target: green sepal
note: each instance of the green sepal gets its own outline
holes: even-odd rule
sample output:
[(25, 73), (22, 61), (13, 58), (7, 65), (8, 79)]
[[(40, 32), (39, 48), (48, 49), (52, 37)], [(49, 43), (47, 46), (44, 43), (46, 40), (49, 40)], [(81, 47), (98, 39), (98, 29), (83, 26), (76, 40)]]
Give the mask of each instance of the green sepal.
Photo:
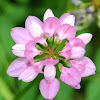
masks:
[(41, 45), (43, 44), (37, 43), (35, 44), (38, 45), (41, 49), (46, 50), (45, 46)]
[(69, 41), (66, 39), (65, 39), (63, 40), (62, 41), (57, 47), (55, 51), (55, 52), (59, 52), (59, 51), (63, 50), (63, 49), (65, 46), (65, 42)]
[(41, 50), (43, 49), (37, 44), (35, 46), (36, 49)]
[(55, 65), (56, 69), (56, 78), (59, 78), (61, 74), (61, 72), (59, 70), (58, 66), (59, 62)]
[(34, 61), (38, 61), (47, 59), (47, 55), (45, 54), (40, 54), (42, 55), (38, 55), (34, 57)]
[(62, 56), (61, 56), (58, 54), (55, 56), (59, 58), (59, 59), (64, 61), (66, 58)]
[(69, 68), (71, 67), (67, 66), (66, 62), (65, 62), (61, 60), (59, 62), (65, 67)]
[(50, 48), (50, 42), (48, 38), (47, 37), (46, 41), (49, 48)]

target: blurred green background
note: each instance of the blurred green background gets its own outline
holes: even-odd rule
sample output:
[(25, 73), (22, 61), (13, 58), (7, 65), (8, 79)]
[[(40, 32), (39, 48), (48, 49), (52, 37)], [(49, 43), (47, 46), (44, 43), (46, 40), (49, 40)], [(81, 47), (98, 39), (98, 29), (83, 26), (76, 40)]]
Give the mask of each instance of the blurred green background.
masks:
[(62, 82), (61, 83), (60, 89), (57, 95), (54, 99), (55, 100), (100, 100), (100, 0), (0, 0), (0, 100), (45, 100), (41, 95), (39, 89), (39, 83), (43, 75), (39, 75), (36, 79), (31, 82), (27, 83), (20, 81), (16, 78), (8, 76), (6, 73), (6, 71), (9, 65), (13, 60), (17, 58), (12, 52), (12, 48), (11, 47), (15, 44), (10, 34), (11, 28), (16, 27), (24, 27), (25, 19), (30, 15), (36, 16), (40, 18), (42, 21), (44, 12), (49, 8), (53, 11), (55, 16), (60, 17), (62, 14), (67, 12), (75, 15), (76, 17), (76, 22), (75, 26), (77, 29), (77, 35), (84, 33), (92, 33), (93, 37), (91, 41), (86, 47), (86, 53), (85, 55), (91, 58), (95, 64), (96, 66), (96, 74), (82, 79), (81, 85), (81, 89), (80, 90), (76, 90), (74, 89)]

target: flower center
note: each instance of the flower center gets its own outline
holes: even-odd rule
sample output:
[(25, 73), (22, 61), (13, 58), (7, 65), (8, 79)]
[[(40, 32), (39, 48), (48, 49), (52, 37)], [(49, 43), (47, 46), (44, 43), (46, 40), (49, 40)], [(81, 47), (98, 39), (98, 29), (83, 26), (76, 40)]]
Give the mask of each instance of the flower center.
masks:
[(45, 54), (49, 57), (48, 58), (52, 57), (50, 58), (56, 59), (56, 54), (57, 56), (58, 52), (55, 52), (55, 51), (57, 47), (54, 47), (52, 50), (52, 45), (50, 45), (50, 50), (48, 47), (46, 52), (45, 50)]
[(46, 39), (46, 43), (48, 44), (44, 45), (39, 43), (36, 43), (36, 48), (41, 51), (41, 54), (34, 57), (35, 61), (36, 59), (40, 60), (44, 60), (48, 58), (51, 58), (55, 60), (56, 59), (63, 59), (64, 61), (65, 57), (61, 56), (59, 53), (59, 51), (63, 50), (64, 46), (65, 48), (65, 41), (66, 43), (67, 39), (65, 39), (61, 41), (58, 40), (60, 39), (55, 39), (55, 36), (54, 35), (51, 37), (42, 36)]

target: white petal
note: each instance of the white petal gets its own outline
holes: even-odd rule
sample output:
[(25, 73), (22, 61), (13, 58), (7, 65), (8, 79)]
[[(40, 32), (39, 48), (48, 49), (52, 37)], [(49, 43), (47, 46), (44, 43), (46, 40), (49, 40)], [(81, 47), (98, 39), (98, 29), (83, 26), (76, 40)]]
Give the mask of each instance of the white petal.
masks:
[(76, 37), (82, 39), (85, 44), (87, 44), (91, 41), (92, 37), (92, 34), (90, 33), (82, 33), (84, 34), (80, 34), (80, 35)]
[(59, 18), (62, 24), (71, 24), (69, 25), (74, 26), (75, 20), (75, 16), (73, 15), (68, 14), (70, 13), (65, 13)]
[(47, 9), (44, 15), (43, 20), (44, 22), (47, 18), (51, 17), (54, 17), (54, 15), (51, 9)]
[(72, 59), (79, 58), (83, 57), (85, 53), (85, 49), (81, 47), (73, 47), (71, 51), (72, 55), (71, 53), (71, 57)]

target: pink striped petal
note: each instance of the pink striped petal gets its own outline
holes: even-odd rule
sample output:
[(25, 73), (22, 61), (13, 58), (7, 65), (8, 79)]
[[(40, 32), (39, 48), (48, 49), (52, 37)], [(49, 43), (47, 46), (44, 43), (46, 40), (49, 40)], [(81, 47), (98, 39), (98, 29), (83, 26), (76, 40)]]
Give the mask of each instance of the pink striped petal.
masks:
[(60, 81), (59, 83), (58, 79), (55, 78), (54, 81), (50, 82), (49, 82), (44, 79), (42, 79), (39, 86), (40, 90), (40, 91), (42, 95), (45, 99), (53, 99), (57, 94), (59, 90), (60, 86)]
[(10, 76), (14, 77), (18, 77), (27, 67), (27, 64), (28, 62), (26, 58), (18, 58), (12, 62), (9, 66), (7, 70), (7, 74)]
[(77, 38), (81, 38), (79, 39), (83, 40), (84, 43), (87, 44), (90, 42), (92, 38), (92, 34), (90, 33), (84, 33), (82, 34), (77, 36)]
[(25, 52), (25, 56), (29, 61), (33, 61), (33, 57), (34, 57), (40, 53), (40, 51), (35, 48), (35, 44), (37, 44), (33, 41), (29, 41), (26, 45), (25, 48), (26, 49)]
[(32, 38), (30, 34), (25, 28), (19, 27), (14, 27), (16, 28), (12, 28), (11, 33), (11, 35), (13, 39), (16, 43), (22, 44), (26, 44), (29, 40), (32, 40)]
[(42, 28), (42, 24), (43, 24), (41, 20), (34, 16), (28, 16), (27, 20), (26, 18), (25, 27), (28, 31), (29, 29), (30, 34), (35, 38), (38, 37), (43, 33)]
[(25, 44), (16, 44), (12, 47), (13, 51), (12, 49), (13, 54), (15, 54), (17, 56), (21, 57), (25, 57), (24, 54), (25, 48)]
[(70, 61), (71, 66), (77, 68), (79, 71), (81, 75), (81, 77), (85, 77), (95, 74), (96, 68), (94, 64), (90, 58), (86, 57), (82, 57), (81, 59), (77, 59)]
[(51, 9), (47, 9), (44, 15), (43, 20), (44, 22), (47, 18), (51, 17), (54, 17), (54, 15)]
[(61, 26), (57, 28), (56, 32), (61, 40), (68, 38), (69, 39), (70, 38), (74, 38), (76, 34), (76, 28), (72, 26), (71, 26), (68, 24), (65, 24), (61, 25)]
[(12, 53), (17, 56), (20, 57), (25, 57), (24, 52), (25, 54), (25, 51), (13, 50), (12, 49)]
[(64, 60), (68, 60), (69, 59), (71, 55), (71, 51), (66, 51), (66, 49), (64, 49), (60, 52), (59, 53), (67, 59)]
[(78, 59), (72, 60), (70, 61), (71, 67), (73, 67), (77, 68), (81, 75), (82, 78), (85, 70), (85, 66), (87, 62), (87, 60), (85, 60), (85, 57), (83, 57)]
[(35, 64), (33, 60), (32, 64), (34, 67), (36, 71), (36, 72), (44, 74), (43, 73), (42, 68), (43, 68), (43, 64), (40, 62), (36, 62)]
[(65, 13), (59, 18), (61, 22), (61, 24), (71, 24), (69, 25), (74, 26), (75, 20), (75, 16), (68, 13)]
[(94, 64), (90, 58), (86, 57), (83, 58), (86, 60), (87, 60), (87, 62), (85, 66), (85, 70), (82, 76), (83, 77), (85, 77), (95, 74), (96, 68)]
[(44, 39), (43, 35), (47, 36), (51, 36), (50, 35), (49, 33), (42, 33), (40, 37), (36, 38), (35, 37), (35, 41), (44, 45), (48, 44), (46, 43), (46, 39)]
[(58, 59), (54, 60), (51, 58), (49, 58), (40, 62), (44, 65), (48, 65), (46, 66), (50, 65), (51, 66), (56, 64), (60, 61)]
[(56, 74), (56, 70), (55, 66), (51, 65), (53, 66), (48, 65), (46, 67), (45, 65), (44, 72), (44, 76), (46, 80), (51, 81), (55, 79)]
[(67, 61), (70, 57), (71, 55), (71, 46), (67, 41), (66, 43), (66, 48), (65, 48), (61, 51), (59, 53), (66, 58)]
[(78, 38), (73, 38), (69, 40), (70, 45), (74, 47), (80, 47), (85, 48), (85, 44), (84, 44), (83, 40), (82, 40)]
[(50, 33), (51, 36), (54, 34), (56, 29), (60, 26), (60, 22), (58, 18), (54, 17), (50, 17), (46, 19), (43, 25), (43, 27), (42, 27), (44, 32), (49, 33)]
[(83, 57), (85, 53), (85, 49), (81, 47), (73, 47), (71, 50), (71, 57), (72, 59), (79, 58)]
[(29, 82), (35, 79), (35, 78), (38, 74), (35, 69), (31, 66), (32, 67), (29, 67), (21, 73), (18, 79), (24, 81), (25, 82)]
[(79, 72), (76, 68), (72, 67), (70, 68), (62, 67), (62, 69), (60, 77), (61, 80), (70, 86), (74, 88), (81, 82), (81, 76)]

